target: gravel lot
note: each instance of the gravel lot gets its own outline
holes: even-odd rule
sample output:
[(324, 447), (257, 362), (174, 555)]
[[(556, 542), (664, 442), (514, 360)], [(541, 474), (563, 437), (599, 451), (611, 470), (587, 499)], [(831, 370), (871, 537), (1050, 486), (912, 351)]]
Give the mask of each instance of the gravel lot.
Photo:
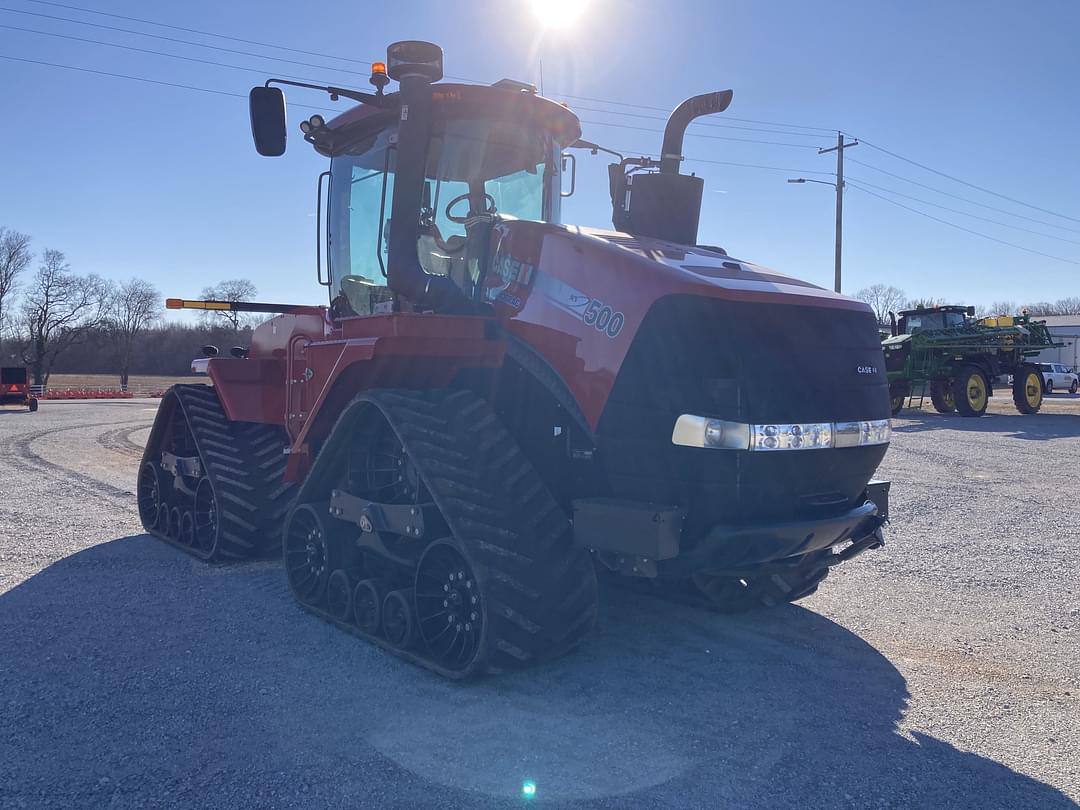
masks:
[(977, 420), (904, 412), (880, 474), (894, 481), (889, 545), (836, 569), (819, 594), (797, 605), (733, 619), (604, 590), (598, 633), (575, 655), (536, 671), (456, 687), (348, 637), (293, 606), (281, 570), (267, 562), (208, 568), (141, 534), (132, 493), (138, 460), (157, 402), (43, 403), (39, 413), (0, 412), (0, 808), (15, 807), (516, 807), (523, 778), (536, 780), (538, 807), (1078, 807), (1080, 785), (1080, 398), (1053, 397), (1047, 413), (1024, 418), (999, 396), (992, 415)]

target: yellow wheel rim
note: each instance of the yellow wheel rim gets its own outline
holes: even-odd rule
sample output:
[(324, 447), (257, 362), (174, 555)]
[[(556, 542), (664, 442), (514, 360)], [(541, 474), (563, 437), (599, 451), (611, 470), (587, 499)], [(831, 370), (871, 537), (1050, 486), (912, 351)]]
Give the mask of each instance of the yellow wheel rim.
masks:
[(947, 385), (943, 387), (942, 395), (942, 399), (945, 405), (950, 408), (955, 408), (955, 404), (951, 385)]
[(1038, 374), (1030, 372), (1026, 375), (1025, 382), (1025, 395), (1027, 403), (1030, 407), (1035, 407), (1040, 404), (1042, 393), (1042, 384)]
[(981, 376), (974, 374), (969, 377), (967, 384), (967, 390), (968, 402), (972, 409), (977, 411), (981, 410), (986, 406), (987, 398), (987, 393), (986, 386)]

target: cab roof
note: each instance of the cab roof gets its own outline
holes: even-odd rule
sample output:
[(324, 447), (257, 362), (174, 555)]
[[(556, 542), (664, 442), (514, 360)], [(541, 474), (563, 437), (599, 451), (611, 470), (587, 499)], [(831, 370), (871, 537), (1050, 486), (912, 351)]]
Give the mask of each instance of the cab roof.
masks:
[[(536, 94), (531, 85), (502, 80), (491, 86), (448, 83), (440, 83), (431, 85), (435, 118), (494, 118), (524, 122), (548, 133), (561, 149), (579, 140), (581, 133), (580, 122), (577, 115), (561, 104)], [(398, 93), (388, 93), (382, 105), (360, 104), (338, 115), (307, 137), (321, 155), (333, 156), (357, 139), (393, 124), (399, 116), (400, 102)]]

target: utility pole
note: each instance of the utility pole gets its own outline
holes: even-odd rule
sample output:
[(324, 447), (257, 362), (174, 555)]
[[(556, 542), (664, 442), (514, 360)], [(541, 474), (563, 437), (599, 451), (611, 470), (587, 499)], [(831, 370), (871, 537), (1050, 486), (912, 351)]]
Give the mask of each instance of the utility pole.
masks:
[(819, 149), (819, 155), (835, 151), (837, 156), (836, 184), (835, 182), (836, 196), (835, 260), (834, 269), (834, 292), (841, 293), (842, 233), (843, 191), (844, 186), (843, 163), (844, 149), (858, 145), (857, 139), (849, 143), (845, 143), (843, 133), (838, 130), (837, 137), (837, 146), (825, 149)]

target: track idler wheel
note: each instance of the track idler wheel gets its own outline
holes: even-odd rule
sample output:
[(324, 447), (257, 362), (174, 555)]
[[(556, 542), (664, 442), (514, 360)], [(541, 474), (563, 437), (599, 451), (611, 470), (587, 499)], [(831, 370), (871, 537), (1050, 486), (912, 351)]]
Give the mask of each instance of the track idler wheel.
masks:
[(322, 514), (310, 505), (305, 504), (296, 508), (288, 517), (284, 532), (284, 559), (289, 585), (297, 599), (303, 603), (314, 606), (321, 603), (325, 595), (330, 572), (328, 540), (329, 535)]
[(152, 530), (157, 527), (159, 518), (159, 509), (162, 504), (160, 476), (157, 466), (152, 462), (144, 463), (140, 471), (137, 486), (137, 502), (140, 519), (144, 527), (148, 530)]
[(331, 573), (327, 583), (327, 611), (336, 620), (346, 622), (350, 620), (352, 613), (352, 586), (347, 573), (344, 569), (337, 569)]
[(378, 581), (374, 579), (366, 579), (357, 583), (353, 592), (352, 601), (353, 618), (358, 628), (363, 632), (369, 635), (377, 634), (381, 621), (381, 610), (383, 599), (383, 589)]
[(387, 594), (383, 602), (381, 610), (381, 618), (383, 635), (388, 644), (397, 649), (404, 650), (411, 646), (416, 634), (416, 625), (413, 606), (414, 598), (414, 589), (410, 588), (392, 591)]
[(455, 540), (446, 539), (434, 542), (426, 549), (417, 569), (415, 594), (418, 630), (432, 658), (443, 668), (456, 672), (464, 672), (470, 669), (478, 655), (484, 635), (485, 605), (475, 572)]

